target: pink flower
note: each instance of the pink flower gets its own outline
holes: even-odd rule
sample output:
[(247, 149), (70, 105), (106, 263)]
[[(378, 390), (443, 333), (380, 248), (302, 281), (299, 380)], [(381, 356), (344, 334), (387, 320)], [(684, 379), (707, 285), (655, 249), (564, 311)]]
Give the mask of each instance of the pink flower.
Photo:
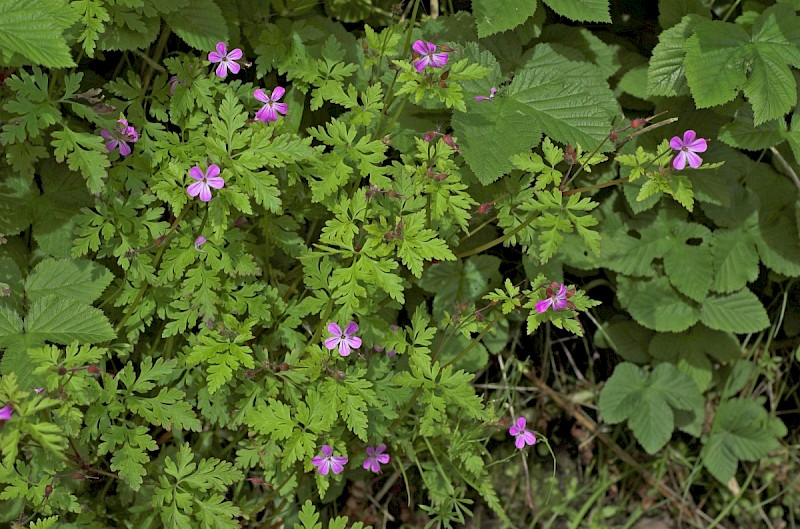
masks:
[(191, 184), (187, 187), (187, 191), (190, 196), (195, 197), (199, 195), (201, 201), (206, 202), (210, 201), (212, 197), (211, 188), (220, 189), (224, 186), (224, 179), (218, 176), (220, 173), (220, 169), (216, 164), (212, 164), (208, 168), (205, 173), (196, 165), (189, 171), (190, 177), (198, 181)]
[(348, 462), (348, 458), (341, 456), (334, 456), (332, 447), (328, 445), (323, 445), (321, 449), (322, 456), (317, 456), (312, 459), (312, 464), (316, 467), (318, 472), (322, 475), (327, 475), (332, 470), (334, 474), (338, 474), (342, 472), (345, 464)]
[(328, 331), (332, 336), (325, 340), (325, 345), (330, 351), (338, 347), (340, 356), (346, 357), (350, 355), (352, 349), (358, 349), (362, 343), (362, 339), (353, 335), (360, 329), (354, 321), (348, 323), (343, 333), (338, 323), (330, 323), (328, 326)]
[(522, 449), (527, 445), (534, 445), (536, 441), (536, 437), (531, 431), (526, 428), (526, 420), (523, 416), (516, 419), (515, 424), (509, 428), (509, 434), (515, 437), (515, 445), (518, 449)]
[(203, 235), (199, 235), (194, 242), (194, 246), (197, 251), (202, 253), (206, 252), (200, 248), (207, 242), (206, 236), (205, 238)]
[[(565, 285), (553, 282), (546, 288), (546, 298), (537, 302), (535, 306), (537, 311), (540, 313), (545, 313), (550, 307), (554, 311), (562, 310), (568, 307), (573, 308), (572, 303), (568, 300), (574, 293), (574, 291), (568, 291)], [(556, 287), (558, 287), (558, 291), (556, 293)]]
[(474, 99), (476, 101), (492, 100), (494, 96), (497, 91), (497, 87), (491, 87), (489, 96), (475, 96)]
[(418, 72), (422, 72), (426, 67), (430, 66), (433, 68), (442, 68), (447, 64), (448, 54), (443, 52), (437, 53), (436, 54), (437, 46), (430, 42), (418, 40), (413, 44), (412, 48), (420, 57), (414, 61), (413, 65)]
[(0, 420), (9, 420), (12, 416), (12, 412), (13, 408), (10, 404), (0, 408)]
[(207, 59), (212, 63), (219, 63), (216, 69), (216, 75), (221, 78), (225, 78), (229, 71), (234, 74), (238, 74), (240, 70), (240, 65), (234, 61), (241, 59), (243, 54), (240, 48), (235, 48), (228, 53), (226, 43), (220, 41), (216, 46), (216, 52), (210, 52)]
[(254, 91), (254, 97), (265, 104), (256, 114), (256, 119), (266, 122), (273, 122), (278, 120), (278, 114), (286, 115), (288, 107), (286, 103), (276, 103), (282, 98), (285, 93), (285, 89), (279, 86), (272, 91), (270, 96), (267, 96), (261, 88)]
[(691, 168), (696, 169), (702, 164), (702, 158), (695, 153), (707, 151), (707, 141), (702, 138), (696, 139), (696, 133), (692, 130), (688, 130), (684, 132), (683, 139), (677, 136), (673, 137), (670, 141), (670, 146), (673, 150), (680, 151), (673, 160), (673, 167), (677, 170), (683, 170), (688, 162)]
[(101, 132), (101, 136), (109, 141), (105, 144), (108, 152), (113, 152), (118, 146), (121, 156), (128, 156), (131, 152), (131, 148), (128, 143), (134, 143), (138, 141), (139, 137), (133, 126), (129, 126), (127, 120), (123, 119), (117, 120), (118, 125), (114, 130), (110, 132), (104, 129)]
[(37, 394), (42, 393), (44, 390), (44, 388), (34, 388), (34, 392)]
[(367, 457), (362, 465), (365, 470), (369, 470), (375, 473), (381, 473), (380, 465), (389, 463), (390, 457), (388, 454), (384, 453), (386, 449), (386, 445), (382, 443), (373, 448), (374, 447), (368, 446), (366, 450)]

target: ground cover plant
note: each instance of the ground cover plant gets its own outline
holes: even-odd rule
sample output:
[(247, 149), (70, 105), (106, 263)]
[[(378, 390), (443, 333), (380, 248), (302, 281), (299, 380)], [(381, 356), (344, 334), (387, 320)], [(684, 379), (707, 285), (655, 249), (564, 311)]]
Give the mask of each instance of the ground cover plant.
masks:
[(486, 527), (796, 527), (800, 502), (797, 381), (800, 356), (800, 112), (797, 99), (800, 62), (799, 1), (405, 0), (0, 0), (0, 523), (29, 528)]

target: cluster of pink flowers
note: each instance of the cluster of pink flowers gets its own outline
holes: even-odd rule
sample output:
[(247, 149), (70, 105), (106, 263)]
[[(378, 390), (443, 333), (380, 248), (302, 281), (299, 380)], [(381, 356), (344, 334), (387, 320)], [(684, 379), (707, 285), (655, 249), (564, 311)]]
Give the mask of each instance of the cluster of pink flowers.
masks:
[[(341, 473), (344, 469), (344, 465), (348, 463), (349, 459), (344, 456), (338, 456), (334, 455), (333, 448), (327, 444), (322, 446), (321, 450), (321, 454), (312, 459), (312, 463), (316, 468), (318, 473), (322, 475), (326, 475), (330, 472), (337, 474)], [(366, 457), (362, 465), (364, 469), (376, 473), (381, 473), (381, 466), (389, 463), (390, 457), (386, 452), (386, 445), (382, 443), (374, 447), (370, 446), (366, 448)]]

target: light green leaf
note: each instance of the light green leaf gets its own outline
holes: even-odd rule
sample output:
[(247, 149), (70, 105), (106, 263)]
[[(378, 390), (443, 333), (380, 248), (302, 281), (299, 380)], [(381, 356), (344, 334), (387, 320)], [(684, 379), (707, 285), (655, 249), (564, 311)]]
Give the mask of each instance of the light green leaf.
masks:
[(42, 297), (33, 303), (25, 320), (25, 330), (27, 334), (46, 340), (65, 345), (76, 340), (82, 343), (89, 344), (100, 343), (113, 339), (116, 335), (110, 323), (101, 310), (75, 300), (66, 299), (53, 295), (48, 295)]
[(670, 284), (669, 280), (665, 277), (660, 277), (651, 281), (644, 281), (622, 277), (618, 279), (618, 298), (637, 322), (646, 327), (661, 332), (679, 332), (687, 329), (697, 322), (700, 317), (700, 310), (686, 298), (680, 295)]
[(652, 96), (674, 96), (686, 94), (688, 90), (685, 74), (684, 61), (686, 53), (684, 47), (686, 39), (693, 33), (693, 17), (684, 17), (679, 24), (664, 31), (659, 36), (659, 41), (653, 50), (648, 69), (647, 93)]
[(748, 333), (757, 332), (766, 328), (770, 323), (767, 313), (759, 299), (750, 290), (744, 289), (733, 294), (725, 295), (711, 295), (702, 304), (700, 319), (709, 328), (735, 333)]
[(734, 99), (746, 80), (744, 61), (744, 47), (749, 41), (749, 36), (740, 26), (719, 21), (697, 20), (695, 24), (695, 34), (685, 42), (686, 55), (685, 59), (686, 77), (693, 97), (698, 108), (706, 108), (726, 103)]
[(64, 0), (0, 0), (0, 64), (11, 64), (14, 53), (21, 55), (26, 62), (54, 68), (75, 66), (69, 47), (62, 33), (77, 20), (78, 15)]
[(715, 276), (712, 290), (719, 293), (728, 293), (743, 289), (748, 282), (755, 281), (759, 273), (759, 259), (755, 244), (755, 238), (751, 230), (742, 225), (731, 230), (723, 229), (717, 229), (713, 235), (714, 260)]
[(91, 303), (98, 298), (113, 279), (113, 274), (106, 268), (92, 261), (81, 259), (74, 260), (66, 259), (47, 259), (37, 264), (26, 280), (25, 285), (28, 298), (32, 301), (37, 301), (45, 296), (54, 295), (63, 298), (76, 300), (85, 303)]
[(575, 21), (598, 22), (603, 22), (610, 23), (611, 19), (609, 5), (609, 0), (544, 0), (545, 4), (558, 14)]
[(536, 12), (537, 0), (505, 0), (500, 10), (494, 0), (473, 0), (472, 4), (473, 14), (478, 30), (478, 37), (482, 38), (517, 27), (523, 23)]

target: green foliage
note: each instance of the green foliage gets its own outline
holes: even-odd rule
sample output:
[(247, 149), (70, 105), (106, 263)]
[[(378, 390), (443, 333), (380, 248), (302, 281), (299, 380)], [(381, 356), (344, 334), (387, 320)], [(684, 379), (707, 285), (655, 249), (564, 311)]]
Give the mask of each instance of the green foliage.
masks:
[[(308, 529), (386, 524), (389, 516), (361, 498), (387, 506), (395, 520), (445, 527), (467, 526), (473, 513), (491, 511), (493, 520), (513, 528), (540, 525), (546, 516), (503, 495), (506, 482), (531, 484), (513, 489), (538, 494), (546, 449), (561, 450), (558, 405), (595, 407), (616, 434), (578, 439), (584, 458), (598, 442), (631, 447), (631, 434), (657, 464), (687, 478), (683, 490), (695, 491), (704, 471), (733, 489), (740, 461), (757, 475), (794, 442), (774, 413), (792, 414), (786, 400), (792, 376), (783, 362), (797, 335), (796, 278), (800, 276), (800, 223), (796, 163), (800, 158), (800, 126), (795, 79), (800, 63), (797, 3), (659, 1), (658, 18), (638, 4), (595, 0), (473, 1), (471, 11), (452, 6), (404, 4), (400, 13), (380, 2), (349, 0), (266, 2), (116, 0), (0, 1), (0, 60), (13, 68), (1, 73), (0, 146), (0, 406), (12, 414), (0, 424), (0, 522), (33, 527), (102, 527), (239, 528), (285, 525)], [(701, 170), (674, 168), (670, 139), (690, 129), (707, 142)], [(523, 449), (526, 465), (507, 464), (514, 445), (507, 428), (519, 416), (553, 436)], [(187, 194), (191, 168), (219, 165), (224, 184), (207, 203)], [(287, 112), (273, 122), (258, 122), (254, 90), (284, 87)], [(206, 59), (218, 42), (243, 50), (240, 72), (220, 80)], [(607, 488), (628, 486), (627, 471), (601, 451), (582, 470), (602, 476)], [(103, 134), (124, 118), (139, 134), (129, 156), (108, 151)], [(596, 495), (577, 513), (555, 513), (576, 528), (612, 515)], [(416, 71), (412, 42), (431, 41), (448, 63)], [(342, 472), (322, 475), (312, 461), (326, 444), (347, 461)], [(528, 380), (565, 394), (542, 409), (526, 403)], [(367, 449), (384, 443), (391, 459), (379, 475), (363, 468)], [(725, 489), (717, 488), (699, 505), (712, 519), (729, 510)], [(409, 508), (385, 500), (394, 487), (406, 489)], [(354, 322), (355, 336), (336, 337), (327, 329)], [(630, 526), (642, 513), (615, 504)], [(623, 361), (600, 359), (597, 348), (613, 350)], [(739, 499), (766, 490), (748, 483)], [(335, 516), (337, 506), (347, 506), (349, 518)]]
[(674, 366), (667, 363), (660, 364), (650, 373), (643, 372), (641, 368), (629, 363), (622, 363), (617, 367), (601, 392), (599, 406), (605, 420), (613, 425), (626, 420), (637, 440), (648, 453), (653, 454), (662, 448), (669, 440), (675, 427), (685, 426), (676, 422), (675, 411), (680, 410), (697, 414), (703, 414), (703, 398), (698, 388), (693, 381)]

